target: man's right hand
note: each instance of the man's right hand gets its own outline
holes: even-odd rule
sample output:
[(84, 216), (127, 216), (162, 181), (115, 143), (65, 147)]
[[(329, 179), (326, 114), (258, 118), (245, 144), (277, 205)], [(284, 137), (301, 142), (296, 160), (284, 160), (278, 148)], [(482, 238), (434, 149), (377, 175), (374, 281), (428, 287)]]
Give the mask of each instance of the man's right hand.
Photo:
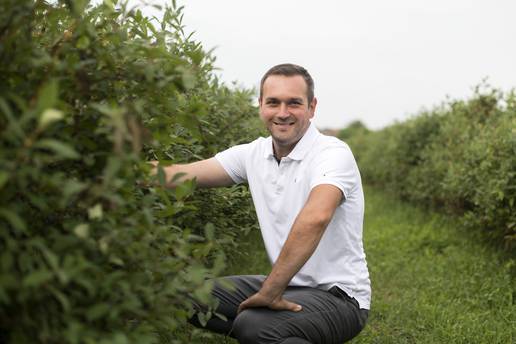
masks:
[[(215, 158), (212, 158), (188, 164), (175, 164), (168, 166), (164, 166), (166, 186), (172, 188), (182, 181), (195, 178), (199, 187), (211, 187), (228, 186), (234, 184), (234, 182), (221, 165)], [(159, 161), (148, 161), (154, 167), (151, 171), (151, 174), (156, 174), (158, 169)], [(184, 174), (177, 178), (173, 178), (179, 174)]]
[(290, 311), (297, 312), (302, 310), (302, 306), (289, 301), (283, 298), (282, 295), (272, 299), (258, 292), (247, 299), (240, 304), (238, 308), (238, 313), (244, 310), (249, 308), (262, 307), (266, 307), (270, 309), (277, 310), (285, 310)]

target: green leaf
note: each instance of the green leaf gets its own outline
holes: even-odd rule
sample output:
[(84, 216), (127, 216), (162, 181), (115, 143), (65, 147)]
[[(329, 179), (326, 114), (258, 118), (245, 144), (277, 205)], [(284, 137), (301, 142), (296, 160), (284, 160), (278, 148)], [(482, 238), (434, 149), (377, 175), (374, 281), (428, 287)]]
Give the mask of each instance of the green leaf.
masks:
[(213, 313), (214, 315), (215, 316), (224, 321), (228, 321), (228, 319), (224, 314), (215, 312)]
[(74, 180), (69, 180), (64, 184), (63, 189), (63, 196), (67, 199), (72, 196), (83, 191), (84, 190), (88, 187), (88, 184)]
[(22, 138), (26, 136), (18, 120), (16, 120), (14, 115), (13, 114), (11, 109), (6, 101), (2, 98), (0, 98), (0, 109), (4, 114), (6, 116), (9, 123), (9, 127), (8, 128), (9, 132), (14, 132), (18, 138)]
[(10, 275), (3, 273), (5, 274), (0, 274), (0, 303), (9, 303), (10, 299), (9, 293), (6, 292), (6, 290), (12, 289), (11, 290), (15, 289), (15, 290), (19, 289), (19, 282), (14, 276)]
[(23, 233), (25, 233), (27, 229), (24, 221), (19, 215), (12, 211), (7, 209), (0, 209), (0, 217), (4, 218), (10, 223), (12, 227)]
[(10, 287), (8, 288), (14, 287), (18, 285), (18, 281), (17, 280), (14, 276), (6, 274), (2, 274), (4, 275), (0, 275), (0, 286), (5, 287)]
[(120, 258), (116, 256), (110, 256), (109, 261), (110, 263), (120, 266), (124, 266), (124, 261)]
[(105, 237), (101, 237), (103, 238), (99, 239), (98, 244), (100, 251), (105, 254), (108, 252), (109, 248), (109, 239)]
[(46, 109), (54, 107), (57, 103), (59, 90), (58, 89), (58, 84), (57, 80), (53, 79), (43, 85), (38, 94), (37, 108), (39, 111), (43, 111)]
[(194, 73), (191, 70), (187, 69), (183, 71), (182, 76), (182, 80), (183, 84), (186, 89), (191, 89), (195, 86), (196, 82), (196, 77)]
[(166, 206), (166, 208), (156, 213), (156, 217), (157, 216), (161, 218), (170, 217), (175, 215), (183, 210), (183, 207), (181, 206), (176, 206), (177, 203), (180, 203), (178, 202), (174, 203), (176, 204)]
[(182, 177), (186, 175), (186, 173), (182, 172), (178, 172), (180, 173), (176, 173), (173, 177), (171, 181), (173, 183), (174, 183), (180, 179)]
[(114, 10), (115, 9), (114, 4), (112, 0), (103, 0), (103, 4), (109, 8), (110, 10)]
[(122, 162), (121, 159), (115, 156), (111, 156), (108, 160), (105, 168), (103, 172), (103, 182), (104, 186), (106, 186), (110, 184), (112, 180), (120, 170), (122, 166)]
[(103, 211), (102, 206), (101, 204), (96, 204), (95, 206), (88, 209), (88, 215), (90, 220), (101, 219), (102, 219), (103, 215)]
[(176, 118), (179, 124), (180, 123), (184, 128), (188, 129), (192, 136), (197, 139), (202, 139), (202, 136), (199, 130), (199, 121), (195, 115), (190, 114), (186, 114), (182, 113), (184, 114), (179, 114)]
[(157, 173), (158, 180), (160, 185), (164, 187), (165, 187), (167, 183), (166, 180), (166, 174), (163, 167), (162, 166), (158, 166)]
[(31, 273), (23, 279), (23, 285), (26, 287), (40, 286), (42, 284), (48, 281), (53, 278), (53, 274), (51, 271), (44, 269), (46, 270), (38, 270)]
[(177, 186), (174, 191), (177, 200), (182, 200), (189, 196), (194, 192), (195, 187), (196, 183), (194, 178), (193, 180), (187, 180), (184, 182), (178, 185)]
[(195, 65), (200, 65), (205, 57), (205, 54), (202, 49), (197, 49), (190, 52), (189, 51), (189, 55)]
[(126, 335), (122, 333), (116, 333), (113, 338), (112, 343), (115, 344), (128, 344), (129, 342), (129, 341)]
[(205, 229), (205, 237), (209, 240), (211, 241), (214, 240), (214, 234), (215, 228), (213, 224), (211, 223), (207, 223), (205, 226), (204, 231)]
[[(12, 252), (8, 250), (4, 250), (0, 257), (0, 266), (2, 269), (2, 271), (6, 271), (11, 269), (13, 266), (14, 261), (13, 256), (13, 252)], [(2, 282), (0, 282), (0, 285), (2, 285)]]
[(68, 144), (54, 139), (42, 139), (35, 144), (34, 147), (39, 148), (51, 150), (55, 153), (57, 157), (65, 159), (76, 159), (80, 158), (79, 152), (76, 152), (74, 148)]
[(89, 308), (85, 315), (89, 321), (92, 321), (100, 318), (108, 314), (111, 308), (112, 307), (108, 304), (105, 303), (95, 304), (94, 306)]
[(125, 112), (128, 110), (124, 107), (120, 107), (103, 103), (91, 103), (91, 107), (95, 109), (101, 113), (113, 119), (121, 121)]
[(46, 247), (43, 247), (43, 251), (42, 249), (43, 254), (45, 257), (47, 262), (52, 269), (56, 271), (59, 269), (59, 259), (57, 255)]
[(48, 202), (47, 204), (47, 199), (44, 195), (30, 194), (29, 193), (28, 197), (31, 203), (36, 207), (43, 211), (48, 211), (49, 207), (50, 209)]
[(9, 179), (9, 175), (8, 173), (4, 171), (0, 171), (0, 191)]
[(199, 322), (201, 325), (201, 326), (205, 327), (209, 319), (208, 313), (204, 314), (206, 313), (198, 312), (197, 315)]
[(213, 270), (215, 275), (217, 275), (223, 272), (223, 271), (226, 267), (226, 262), (225, 264), (226, 259), (224, 254), (223, 251), (219, 251), (215, 258), (213, 265)]
[(55, 108), (49, 108), (45, 110), (44, 110), (40, 117), (39, 122), (39, 127), (40, 129), (44, 129), (49, 125), (64, 118), (64, 114), (62, 111), (54, 109)]
[(74, 231), (75, 235), (76, 235), (80, 238), (85, 239), (89, 237), (89, 225), (87, 224), (80, 224), (76, 226), (73, 231)]
[(54, 295), (61, 305), (64, 311), (64, 312), (68, 312), (71, 309), (70, 304), (70, 303), (67, 296), (62, 292), (56, 288), (52, 286), (49, 287), (51, 288), (49, 288), (52, 294)]
[(77, 40), (76, 47), (79, 49), (83, 50), (88, 48), (90, 44), (90, 39), (86, 36), (82, 36)]

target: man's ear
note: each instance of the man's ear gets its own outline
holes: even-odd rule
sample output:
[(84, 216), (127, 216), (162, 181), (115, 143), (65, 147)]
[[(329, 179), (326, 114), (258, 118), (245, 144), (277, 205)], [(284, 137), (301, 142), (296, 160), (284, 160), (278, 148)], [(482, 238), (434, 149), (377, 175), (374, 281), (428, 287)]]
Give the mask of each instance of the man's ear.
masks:
[(317, 98), (314, 97), (311, 102), (309, 106), (309, 109), (313, 117), (314, 113), (315, 115), (315, 111), (317, 104)]

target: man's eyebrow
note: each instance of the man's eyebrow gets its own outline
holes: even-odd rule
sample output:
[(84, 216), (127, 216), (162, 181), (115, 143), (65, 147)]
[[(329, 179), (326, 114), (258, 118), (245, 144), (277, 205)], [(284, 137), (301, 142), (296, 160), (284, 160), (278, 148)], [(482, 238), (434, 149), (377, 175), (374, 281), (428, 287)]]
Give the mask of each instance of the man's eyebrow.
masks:
[[(299, 97), (294, 97), (293, 98), (289, 98), (285, 101), (288, 103), (293, 102), (298, 102), (303, 103), (303, 98)], [(266, 103), (268, 101), (273, 101), (280, 102), (280, 100), (278, 98), (274, 97), (266, 97), (265, 99)]]

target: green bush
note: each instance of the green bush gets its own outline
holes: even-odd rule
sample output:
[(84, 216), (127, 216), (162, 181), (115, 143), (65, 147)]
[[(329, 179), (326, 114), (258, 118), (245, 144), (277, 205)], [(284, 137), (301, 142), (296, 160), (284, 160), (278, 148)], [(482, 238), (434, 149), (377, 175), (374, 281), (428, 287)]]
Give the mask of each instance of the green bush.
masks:
[(402, 123), (398, 123), (376, 132), (359, 131), (347, 139), (355, 154), (363, 176), (366, 181), (380, 186), (401, 198), (427, 207), (441, 209), (461, 217), (466, 225), (485, 230), (491, 237), (504, 240), (508, 248), (516, 244), (516, 106), (514, 91), (506, 94), (481, 84), (476, 89), (472, 99), (465, 101), (449, 101), (431, 111), (425, 112)]
[[(16, 343), (150, 343), (163, 341), (163, 337), (184, 324), (195, 298), (209, 304), (210, 286), (204, 278), (219, 274), (225, 266), (225, 252), (236, 251), (235, 237), (255, 229), (256, 221), (247, 189), (240, 187), (194, 194), (195, 181), (185, 182), (173, 190), (137, 185), (150, 185), (148, 159), (158, 159), (165, 163), (189, 161), (208, 157), (232, 144), (247, 141), (257, 135), (256, 114), (249, 90), (229, 90), (213, 76), (213, 57), (183, 32), (181, 8), (166, 8), (160, 21), (151, 21), (136, 10), (128, 10), (123, 3), (116, 9), (109, 0), (94, 8), (85, 0), (57, 1), (5, 0), (0, 6), (0, 341)], [(188, 340), (179, 337), (174, 340), (179, 343)]]

